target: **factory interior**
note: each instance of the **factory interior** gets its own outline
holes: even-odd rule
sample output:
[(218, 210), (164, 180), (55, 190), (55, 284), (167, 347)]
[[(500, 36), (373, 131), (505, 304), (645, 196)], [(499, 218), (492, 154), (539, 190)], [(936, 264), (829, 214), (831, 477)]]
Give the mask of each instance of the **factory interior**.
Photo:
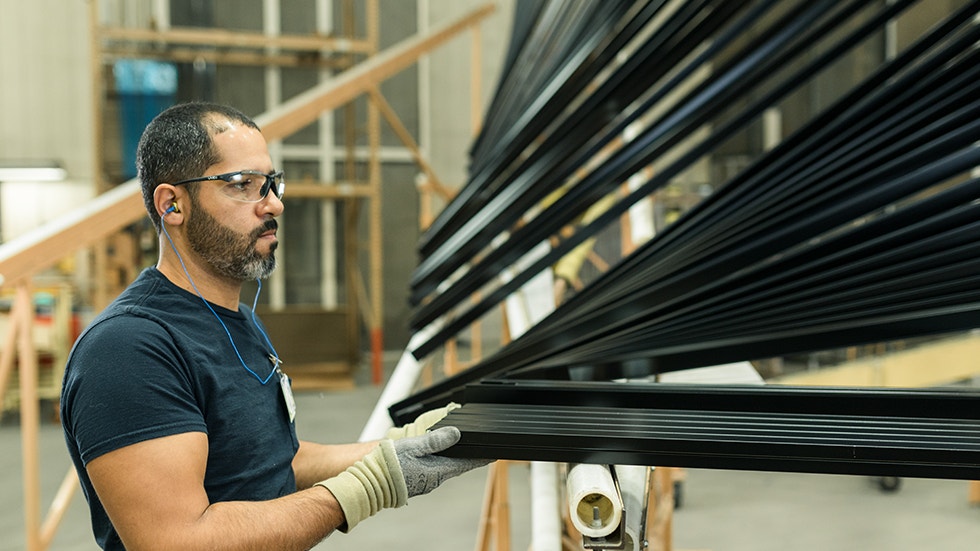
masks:
[[(292, 390), (285, 402), (299, 439), (331, 444), (377, 441), (426, 412), (452, 405), (432, 429), (453, 426), (462, 436), (445, 457), (494, 460), (312, 546), (316, 550), (539, 551), (968, 550), (980, 540), (980, 186), (980, 0), (33, 0), (0, 0), (0, 210), (0, 531), (0, 551), (96, 550), (95, 520), (67, 447), (61, 408), (67, 361), (79, 336), (131, 283), (162, 260), (162, 238), (147, 213), (137, 171), (137, 145), (148, 123), (171, 106), (200, 101), (232, 106), (256, 122), (285, 188), (264, 187), (257, 202), (281, 200), (275, 270), (261, 283), (242, 280), (241, 303), (256, 313)], [(222, 322), (200, 345), (239, 349)]]

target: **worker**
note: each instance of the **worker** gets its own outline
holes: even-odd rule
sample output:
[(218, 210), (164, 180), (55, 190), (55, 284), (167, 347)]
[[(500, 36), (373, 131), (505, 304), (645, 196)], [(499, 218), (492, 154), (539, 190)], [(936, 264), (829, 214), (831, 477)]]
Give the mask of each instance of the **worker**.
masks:
[(239, 302), (243, 282), (267, 278), (276, 266), (277, 218), (283, 213), (284, 174), (274, 169), (265, 139), (254, 122), (233, 107), (197, 102), (174, 105), (157, 116), (146, 128), (137, 147), (137, 171), (147, 212), (159, 235), (159, 262), (146, 270), (85, 329), (68, 359), (61, 400), (62, 421), (67, 445), (91, 511), (91, 521), (97, 543), (106, 550), (309, 549), (337, 529), (346, 532), (381, 509), (403, 506), (410, 497), (430, 492), (444, 481), (488, 462), (437, 456), (461, 438), (455, 426), (427, 431), (449, 408), (426, 413), (413, 425), (399, 428), (379, 442), (327, 445), (297, 439), (295, 402), (278, 354), (254, 311), (258, 291), (251, 308)]

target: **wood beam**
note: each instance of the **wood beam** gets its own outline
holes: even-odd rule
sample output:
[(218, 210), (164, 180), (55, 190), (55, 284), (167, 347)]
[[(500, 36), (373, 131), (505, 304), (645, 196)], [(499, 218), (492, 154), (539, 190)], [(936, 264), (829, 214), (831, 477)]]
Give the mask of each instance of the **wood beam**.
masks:
[(401, 121), (397, 114), (384, 97), (377, 86), (372, 86), (369, 90), (370, 97), (397, 136), (408, 149), (416, 163), (425, 174), (428, 179), (428, 184), (446, 201), (452, 200), (454, 193), (444, 186), (421, 151), (411, 134)]
[(494, 4), (488, 4), (457, 20), (437, 27), (427, 34), (415, 36), (398, 43), (334, 78), (296, 96), (255, 119), (268, 140), (282, 139), (311, 123), (324, 111), (331, 110), (347, 103), (377, 84), (415, 63), (418, 58), (485, 18), (495, 10)]
[(28, 551), (42, 551), (40, 528), (41, 518), (40, 456), (39, 450), (40, 410), (37, 393), (38, 371), (36, 352), (34, 345), (32, 327), (34, 315), (30, 289), (26, 282), (17, 286), (14, 304), (11, 310), (11, 327), (9, 331), (16, 333), (20, 391), (20, 422), (22, 437), (22, 449), (24, 505), (25, 539)]
[(9, 285), (50, 267), (66, 256), (93, 244), (147, 215), (143, 205), (138, 181), (133, 179), (95, 198), (81, 207), (0, 246), (0, 284)]
[(272, 36), (261, 33), (233, 31), (213, 28), (202, 29), (186, 28), (173, 28), (165, 31), (139, 28), (109, 27), (102, 26), (98, 30), (99, 36), (104, 40), (127, 42), (147, 43), (161, 46), (173, 44), (252, 49), (277, 48), (283, 50), (314, 52), (330, 51), (348, 53), (368, 53), (371, 49), (369, 41), (362, 40), (313, 35), (284, 35)]
[(480, 27), (474, 26), (471, 31), (470, 60), (470, 120), (471, 132), (474, 137), (478, 135), (482, 129), (482, 116), (483, 112), (482, 101), (482, 43)]
[(40, 529), (40, 540), (42, 548), (48, 549), (64, 516), (67, 512), (73, 496), (79, 487), (79, 482), (77, 473), (72, 465), (68, 470), (49, 508), (48, 513), (43, 522)]
[(849, 362), (836, 366), (769, 379), (771, 383), (778, 384), (808, 386), (897, 387), (914, 388), (931, 387), (968, 379), (980, 375), (980, 369), (974, 361), (980, 351), (980, 337), (970, 334), (940, 340), (905, 350), (876, 355), (868, 358)]
[(367, 183), (316, 183), (303, 181), (303, 183), (289, 183), (284, 197), (286, 201), (297, 198), (335, 199), (340, 200), (345, 199), (370, 197), (373, 193)]
[(6, 398), (8, 385), (12, 375), (15, 358), (15, 349), (17, 342), (17, 327), (16, 323), (17, 317), (11, 313), (8, 316), (8, 326), (2, 342), (2, 348), (0, 348), (0, 416), (4, 410), (5, 398)]
[(350, 67), (352, 63), (347, 55), (340, 57), (326, 57), (304, 52), (273, 54), (248, 51), (229, 51), (211, 50), (207, 51), (190, 47), (155, 50), (130, 46), (114, 46), (103, 50), (104, 60), (136, 58), (192, 63), (198, 60), (219, 64), (247, 66), (312, 67), (338, 69)]

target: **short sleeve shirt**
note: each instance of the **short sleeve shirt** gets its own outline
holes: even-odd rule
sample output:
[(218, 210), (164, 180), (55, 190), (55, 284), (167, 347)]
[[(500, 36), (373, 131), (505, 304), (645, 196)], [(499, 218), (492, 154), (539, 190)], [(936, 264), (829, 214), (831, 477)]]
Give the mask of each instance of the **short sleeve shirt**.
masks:
[(98, 543), (105, 549), (124, 549), (84, 469), (88, 462), (110, 451), (147, 440), (189, 432), (206, 433), (209, 447), (204, 486), (211, 502), (273, 499), (296, 491), (291, 462), (299, 446), (294, 425), (288, 414), (274, 355), (260, 322), (244, 304), (235, 312), (210, 303), (174, 285), (155, 268), (148, 268), (81, 334), (70, 355), (66, 368), (61, 401), (62, 420), (68, 449), (90, 506), (93, 529)]

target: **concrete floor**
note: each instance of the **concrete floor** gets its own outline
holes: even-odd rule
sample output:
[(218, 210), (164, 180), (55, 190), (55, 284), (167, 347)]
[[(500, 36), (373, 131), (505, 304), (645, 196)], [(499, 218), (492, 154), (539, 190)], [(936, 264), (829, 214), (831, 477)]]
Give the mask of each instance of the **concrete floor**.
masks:
[[(690, 470), (683, 485), (683, 507), (674, 513), (674, 548), (678, 550), (751, 551), (904, 550), (977, 550), (980, 539), (980, 509), (967, 504), (967, 483), (959, 481), (904, 479), (898, 493), (883, 493), (867, 478), (857, 477), (699, 470)], [(384, 511), (363, 523), (351, 534), (335, 534), (318, 546), (318, 550), (346, 551), (388, 549), (447, 551), (473, 550), (484, 490), (486, 468), (450, 481), (430, 495), (414, 498), (406, 508)], [(352, 391), (299, 394), (298, 429), (302, 438), (344, 442), (357, 438), (381, 389), (366, 385)], [(0, 429), (0, 529), (0, 551), (25, 549), (22, 511), (20, 430), (8, 414)], [(59, 426), (47, 420), (41, 430), (43, 504), (46, 509), (69, 466)], [(96, 549), (89, 530), (85, 501), (77, 494), (50, 548), (54, 551), (75, 551)], [(528, 468), (519, 464), (511, 468), (512, 549), (523, 551), (529, 547)]]

